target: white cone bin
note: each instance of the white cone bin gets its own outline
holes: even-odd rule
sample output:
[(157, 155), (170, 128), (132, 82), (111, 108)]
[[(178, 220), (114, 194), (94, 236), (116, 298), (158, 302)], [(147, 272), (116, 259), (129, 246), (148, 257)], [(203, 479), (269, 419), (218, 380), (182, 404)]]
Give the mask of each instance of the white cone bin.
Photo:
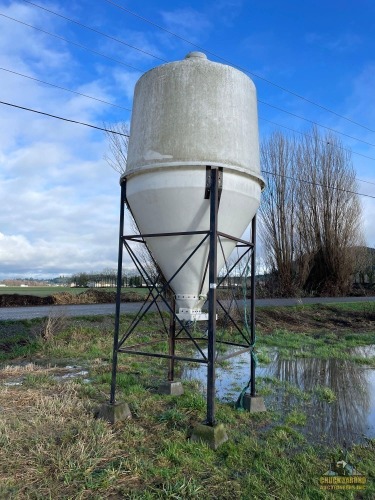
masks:
[[(127, 164), (125, 173), (127, 201), (142, 234), (194, 231), (209, 231), (210, 202), (205, 198), (206, 180), (206, 166), (223, 168), (223, 183), (218, 218), (220, 231), (240, 238), (258, 209), (263, 181), (260, 175), (256, 93), (254, 85), (248, 77), (232, 67), (208, 61), (204, 53), (195, 52), (188, 54), (185, 60), (160, 66), (144, 74), (136, 84), (133, 107)], [(176, 310), (180, 319), (192, 320), (203, 319), (201, 308), (206, 299), (208, 288), (208, 272), (202, 286), (208, 255), (208, 238), (170, 284), (176, 295)], [(146, 238), (147, 244), (166, 279), (169, 280), (202, 239), (201, 235)], [(235, 247), (233, 240), (222, 239), (226, 259)], [(224, 257), (218, 250), (218, 271), (224, 266)]]

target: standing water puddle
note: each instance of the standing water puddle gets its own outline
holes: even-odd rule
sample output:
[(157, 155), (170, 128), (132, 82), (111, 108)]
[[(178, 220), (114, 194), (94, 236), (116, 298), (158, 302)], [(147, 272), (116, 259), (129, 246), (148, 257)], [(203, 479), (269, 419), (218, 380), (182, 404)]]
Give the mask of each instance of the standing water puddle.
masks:
[[(257, 366), (256, 372), (257, 380), (257, 390), (264, 394), (266, 408), (280, 413), (284, 417), (294, 409), (305, 414), (306, 420), (300, 430), (311, 441), (325, 443), (334, 443), (346, 445), (375, 437), (375, 370), (349, 360), (335, 359), (302, 358), (285, 359), (275, 350), (267, 353), (271, 360), (269, 364)], [(226, 361), (224, 366), (218, 366), (216, 372), (216, 395), (219, 400), (229, 402), (236, 401), (241, 391), (248, 384), (250, 356), (248, 352)], [(201, 366), (184, 368), (182, 378), (186, 380), (198, 380), (205, 391), (206, 381), (206, 366)], [(352, 348), (348, 353), (353, 356), (367, 358), (375, 356), (375, 346)]]
[(87, 377), (89, 372), (86, 368), (76, 365), (71, 365), (53, 366), (49, 365), (45, 366), (32, 363), (21, 363), (19, 364), (13, 364), (4, 366), (0, 371), (0, 384), (10, 387), (23, 385), (25, 381), (31, 376), (37, 377), (40, 376), (49, 376), (53, 381), (60, 382), (75, 379), (80, 379), (85, 383), (91, 382)]

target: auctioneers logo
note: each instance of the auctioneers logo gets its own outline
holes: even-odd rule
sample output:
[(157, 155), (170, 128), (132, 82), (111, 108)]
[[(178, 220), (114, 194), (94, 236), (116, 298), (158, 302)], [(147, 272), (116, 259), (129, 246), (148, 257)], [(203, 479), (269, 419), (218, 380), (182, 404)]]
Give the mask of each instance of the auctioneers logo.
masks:
[(319, 478), (320, 489), (325, 490), (364, 490), (366, 486), (367, 477), (356, 470), (354, 466), (349, 463), (345, 460), (339, 460), (339, 461), (331, 463), (330, 469)]

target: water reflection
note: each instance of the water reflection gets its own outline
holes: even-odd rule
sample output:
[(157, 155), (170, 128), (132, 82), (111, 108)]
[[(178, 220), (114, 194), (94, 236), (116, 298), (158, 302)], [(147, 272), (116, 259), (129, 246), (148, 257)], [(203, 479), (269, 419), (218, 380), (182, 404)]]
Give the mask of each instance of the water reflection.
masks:
[[(361, 435), (368, 435), (369, 427), (373, 427), (374, 433), (374, 422), (368, 422), (371, 398), (371, 389), (369, 377), (371, 370), (367, 370), (362, 367), (351, 362), (334, 359), (327, 360), (306, 358), (302, 359), (284, 360), (277, 354), (268, 371), (271, 376), (288, 383), (303, 391), (313, 392), (316, 387), (326, 387), (332, 390), (336, 397), (336, 401), (329, 403), (315, 396), (303, 405), (308, 417), (305, 428), (305, 432), (322, 440), (328, 440), (337, 442), (350, 441), (358, 441)], [(271, 399), (270, 404), (278, 408), (289, 407), (296, 404), (295, 397), (288, 395), (288, 391), (278, 391)]]
[[(257, 368), (257, 377), (268, 378), (258, 380), (258, 387), (266, 386), (271, 388), (272, 394), (264, 397), (268, 409), (279, 410), (284, 416), (293, 408), (298, 408), (306, 414), (307, 420), (302, 432), (315, 442), (348, 444), (362, 441), (364, 437), (375, 437), (375, 370), (347, 360), (332, 359), (302, 358), (284, 359), (277, 351), (269, 352), (272, 363)], [(249, 355), (245, 354), (230, 360), (225, 367), (217, 367), (217, 397), (222, 400), (235, 400), (240, 390), (246, 385), (249, 375)], [(206, 368), (200, 367), (184, 370), (184, 378), (200, 380), (205, 386)], [(374, 356), (374, 346), (350, 349), (349, 354), (357, 356)], [(329, 388), (336, 395), (336, 400), (330, 403), (317, 394), (317, 387)]]

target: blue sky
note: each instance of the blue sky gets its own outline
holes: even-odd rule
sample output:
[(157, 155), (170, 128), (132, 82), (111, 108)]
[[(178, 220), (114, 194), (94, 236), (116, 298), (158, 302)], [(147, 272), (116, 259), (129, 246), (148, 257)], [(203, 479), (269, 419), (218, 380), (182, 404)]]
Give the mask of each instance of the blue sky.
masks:
[[(303, 133), (308, 131), (313, 121), (337, 131), (345, 146), (353, 151), (353, 162), (359, 179), (371, 183), (358, 182), (358, 192), (375, 196), (375, 165), (375, 133), (367, 129), (375, 130), (375, 4), (372, 0), (344, 1), (252, 1), (230, 0), (183, 2), (113, 0), (118, 4), (203, 48), (210, 59), (222, 62), (217, 56), (251, 72), (260, 100), (269, 104), (259, 103), (260, 133), (263, 138), (283, 126)], [(119, 205), (118, 174), (110, 168), (104, 158), (108, 150), (107, 137), (101, 132), (0, 105), (0, 279), (12, 276), (53, 276), (81, 271), (98, 271), (116, 266)], [(122, 10), (105, 0), (50, 1), (34, 0), (36, 4), (108, 35), (106, 37), (23, 1), (0, 0), (0, 100), (96, 125), (129, 122), (131, 109), (134, 84), (142, 73), (166, 61), (181, 60), (194, 46)], [(375, 247), (375, 199), (362, 197), (365, 236), (368, 244)], [(109, 102), (118, 107), (49, 86), (9, 72), (9, 70)], [(85, 46), (104, 55), (94, 54), (77, 45)], [(336, 115), (346, 116), (357, 125)], [(304, 120), (287, 113), (302, 116)]]

